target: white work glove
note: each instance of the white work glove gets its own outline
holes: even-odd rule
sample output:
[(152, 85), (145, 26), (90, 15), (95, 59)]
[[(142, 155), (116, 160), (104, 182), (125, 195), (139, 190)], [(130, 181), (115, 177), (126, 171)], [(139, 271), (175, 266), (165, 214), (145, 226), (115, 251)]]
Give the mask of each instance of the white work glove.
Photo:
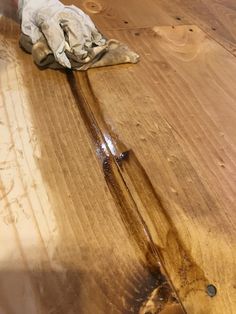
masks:
[(71, 51), (78, 59), (80, 61), (85, 63), (91, 61), (88, 55), (88, 51), (93, 45), (102, 46), (106, 44), (106, 39), (98, 31), (89, 16), (87, 15), (81, 10), (73, 5), (69, 6), (65, 6), (59, 0), (20, 0), (18, 5), (21, 22), (22, 33), (30, 37), (33, 44), (34, 44), (44, 35), (55, 57), (56, 61), (60, 63), (63, 67), (71, 68), (70, 62), (65, 53), (66, 45), (69, 44)]

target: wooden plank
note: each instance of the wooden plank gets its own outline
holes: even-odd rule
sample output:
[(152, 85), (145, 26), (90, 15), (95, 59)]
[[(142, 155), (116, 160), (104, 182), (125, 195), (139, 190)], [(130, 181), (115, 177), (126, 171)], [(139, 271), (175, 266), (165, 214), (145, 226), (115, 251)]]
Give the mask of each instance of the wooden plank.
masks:
[[(185, 0), (181, 1), (175, 0), (170, 1), (166, 0), (150, 0), (146, 1), (138, 0), (131, 0), (127, 1), (123, 0), (116, 1), (108, 0), (74, 0), (73, 3), (79, 6), (92, 16), (101, 30), (105, 32), (110, 29), (137, 28), (152, 27), (156, 25), (163, 26), (167, 25), (194, 24), (200, 27), (217, 41), (234, 54), (236, 53), (236, 30), (235, 26), (236, 4), (234, 0), (196, 0), (198, 1)], [(70, 4), (72, 1), (64, 0), (65, 3)]]
[[(129, 0), (128, 2), (124, 0), (115, 1), (107, 0), (92, 1), (74, 0), (73, 3), (89, 14), (96, 23), (101, 30), (105, 30), (121, 28), (124, 29), (138, 27), (147, 27), (151, 25), (161, 24), (165, 25), (174, 23), (176, 19), (169, 14), (168, 12), (164, 11), (158, 1), (153, 0), (149, 0), (146, 2), (139, 0)], [(66, 4), (72, 3), (68, 0), (67, 0), (62, 1)]]
[(219, 0), (207, 1), (201, 0), (193, 1), (185, 0), (180, 3), (177, 1), (171, 1), (161, 0), (160, 4), (162, 7), (163, 11), (167, 12), (171, 15), (175, 15), (178, 19), (181, 24), (193, 24), (197, 25), (228, 50), (233, 54), (236, 55), (236, 31), (234, 26), (235, 22), (236, 12), (236, 4), (234, 0)]
[[(157, 251), (153, 246), (141, 218), (137, 214), (134, 201), (124, 185), (115, 163), (111, 159), (109, 178), (116, 180), (116, 188), (111, 187), (111, 192), (104, 178), (105, 174), (100, 164), (106, 156), (106, 149), (101, 144), (100, 160), (95, 154), (99, 147), (94, 144), (82, 119), (83, 114), (79, 112), (75, 98), (69, 85), (65, 73), (53, 71), (41, 71), (32, 64), (31, 56), (21, 51), (17, 44), (18, 32), (18, 24), (3, 16), (0, 20), (1, 57), (0, 62), (0, 135), (0, 238), (1, 242), (0, 259), (0, 313), (71, 313), (145, 313), (149, 310), (173, 313), (184, 313), (161, 267)], [(127, 205), (128, 215), (114, 197), (118, 192), (123, 194), (121, 199)]]
[[(108, 130), (112, 130), (112, 136), (133, 152), (127, 162), (124, 161), (122, 171), (129, 188), (140, 205), (139, 209), (151, 233), (155, 243), (159, 248), (166, 268), (188, 313), (232, 313), (236, 306), (235, 278), (236, 274), (234, 265), (236, 261), (235, 249), (236, 229), (235, 199), (236, 163), (236, 133), (235, 129), (236, 113), (235, 101), (236, 93), (233, 82), (236, 74), (236, 65), (235, 58), (196, 26), (179, 26), (177, 27), (157, 27), (142, 30), (110, 31), (111, 36), (129, 43), (132, 48), (136, 47), (141, 57), (141, 62), (136, 66), (126, 66), (93, 70), (89, 71), (90, 87), (94, 94), (100, 107), (100, 114), (95, 107), (95, 115), (104, 117)], [(207, 297), (205, 290), (206, 284), (214, 284), (218, 290), (218, 295), (214, 298)], [(159, 202), (154, 200), (154, 195), (158, 196)], [(196, 306), (196, 297), (199, 302)]]

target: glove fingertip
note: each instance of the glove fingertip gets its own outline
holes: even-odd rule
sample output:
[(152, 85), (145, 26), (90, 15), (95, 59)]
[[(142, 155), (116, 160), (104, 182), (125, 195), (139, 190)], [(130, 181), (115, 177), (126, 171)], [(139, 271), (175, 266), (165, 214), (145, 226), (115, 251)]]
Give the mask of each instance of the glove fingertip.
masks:
[(59, 57), (57, 54), (56, 58), (57, 62), (61, 64), (62, 66), (66, 68), (71, 69), (71, 64), (65, 53), (61, 54)]

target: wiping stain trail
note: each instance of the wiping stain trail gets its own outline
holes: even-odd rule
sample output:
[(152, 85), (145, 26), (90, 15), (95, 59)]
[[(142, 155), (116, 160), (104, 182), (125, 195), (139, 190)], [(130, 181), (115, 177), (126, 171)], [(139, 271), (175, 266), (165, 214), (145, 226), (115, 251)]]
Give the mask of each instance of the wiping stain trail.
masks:
[[(94, 95), (86, 72), (82, 72), (76, 75), (71, 71), (67, 71), (67, 78), (77, 106), (87, 129), (96, 148), (97, 155), (101, 163), (105, 178), (112, 195), (118, 207), (123, 222), (136, 248), (144, 254), (146, 259), (141, 262), (148, 268), (152, 275), (157, 279), (156, 295), (163, 293), (163, 289), (168, 292), (168, 296), (160, 302), (161, 298), (155, 297), (154, 307), (155, 313), (160, 313), (166, 306), (170, 306), (170, 303), (178, 307), (178, 313), (186, 313), (171, 283), (167, 278), (166, 271), (161, 262), (163, 258), (154, 242), (146, 224), (130, 191), (122, 174), (122, 168), (126, 158), (130, 163), (132, 158), (140, 176), (139, 180), (143, 180), (143, 169), (139, 163), (133, 152), (128, 152), (124, 144), (119, 141), (106, 124), (99, 110), (99, 103)], [(145, 305), (139, 304), (137, 308), (140, 314), (146, 313)], [(153, 296), (153, 288), (146, 297), (146, 304)], [(148, 182), (147, 189), (150, 189), (150, 182)], [(168, 308), (168, 313), (172, 313), (171, 308)], [(147, 178), (143, 181), (146, 185)]]
[[(168, 232), (166, 236), (166, 247), (163, 249), (156, 246), (158, 254), (164, 266), (168, 259), (171, 264), (171, 268), (180, 274), (180, 279), (179, 286), (181, 286), (181, 297), (184, 298), (195, 288), (204, 292), (206, 287), (209, 283), (202, 270), (194, 261), (178, 234), (178, 232), (168, 212), (168, 208), (165, 208), (161, 198), (154, 188), (145, 170), (132, 150), (128, 150), (125, 146), (112, 131), (105, 121), (101, 111), (99, 102), (94, 93), (87, 72), (82, 72), (77, 78), (77, 83), (81, 93), (87, 103), (87, 107), (92, 114), (105, 141), (109, 147), (121, 175), (125, 183), (129, 188), (133, 187), (131, 195), (133, 199), (140, 199), (145, 208), (145, 211), (150, 219), (154, 224), (157, 238), (161, 238), (158, 222), (165, 225)], [(136, 208), (143, 222), (145, 221), (137, 205)], [(135, 191), (136, 196), (132, 192)], [(177, 258), (173, 257), (177, 254)], [(158, 212), (159, 217), (156, 216)]]
[[(101, 163), (105, 178), (116, 201), (122, 209), (122, 217), (124, 222), (127, 226), (128, 232), (132, 231), (132, 235), (135, 236), (136, 241), (135, 242), (141, 251), (152, 246), (152, 240), (147, 228), (139, 213), (134, 211), (134, 209), (129, 207), (135, 204), (133, 199), (122, 176), (118, 167), (118, 163), (111, 152), (109, 146), (108, 146), (93, 114), (90, 110), (90, 108), (82, 91), (78, 86), (78, 82), (72, 72), (68, 72), (67, 75), (68, 80), (79, 110), (84, 122), (95, 145), (97, 155)], [(136, 217), (133, 217), (134, 213)]]

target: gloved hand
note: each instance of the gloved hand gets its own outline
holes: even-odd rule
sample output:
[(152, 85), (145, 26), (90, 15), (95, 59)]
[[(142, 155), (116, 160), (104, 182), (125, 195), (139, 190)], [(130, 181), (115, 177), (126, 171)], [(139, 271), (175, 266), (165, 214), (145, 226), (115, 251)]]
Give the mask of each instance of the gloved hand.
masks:
[(90, 17), (81, 10), (73, 5), (69, 6), (63, 5), (59, 0), (19, 0), (19, 13), (21, 20), (21, 28), (23, 34), (29, 37), (33, 45), (40, 41), (44, 36), (46, 39), (49, 47), (53, 53), (56, 61), (66, 68), (71, 68), (71, 64), (65, 52), (66, 48), (69, 44), (71, 54), (73, 55), (77, 62), (84, 63), (88, 63), (94, 55), (93, 48), (95, 46), (105, 46), (107, 41), (96, 28)]

